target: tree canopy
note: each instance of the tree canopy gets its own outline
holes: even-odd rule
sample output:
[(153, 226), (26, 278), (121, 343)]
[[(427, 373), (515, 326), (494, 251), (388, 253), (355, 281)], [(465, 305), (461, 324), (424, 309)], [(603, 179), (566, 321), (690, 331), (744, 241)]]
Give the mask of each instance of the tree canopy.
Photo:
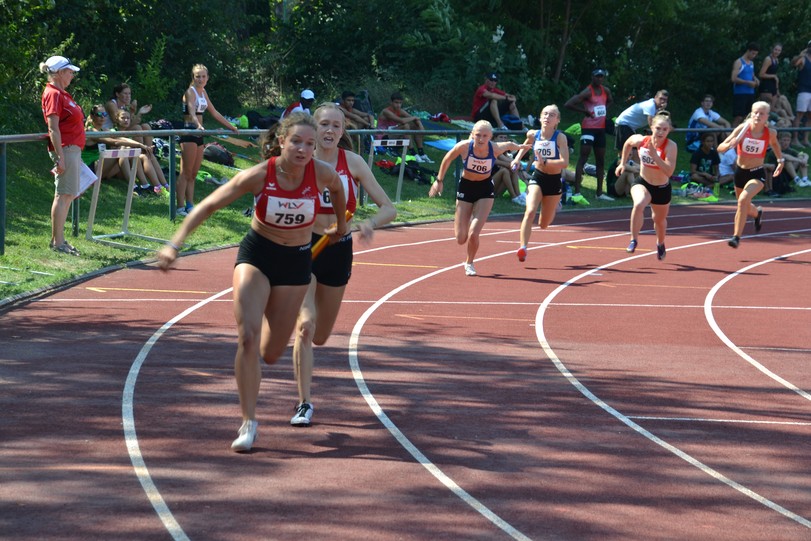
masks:
[(715, 93), (721, 106), (729, 101), (731, 64), (751, 40), (761, 45), (757, 67), (775, 42), (785, 45), (780, 70), (782, 91), (793, 96), (794, 73), (787, 63), (810, 40), (811, 3), (728, 0), (716, 2), (693, 0), (618, 2), (611, 0), (405, 0), (384, 5), (358, 0), (199, 0), (189, 3), (148, 0), (113, 1), (0, 0), (0, 43), (4, 52), (0, 61), (0, 133), (40, 131), (39, 100), (44, 79), (37, 66), (50, 55), (61, 54), (77, 62), (82, 69), (70, 91), (84, 106), (108, 99), (114, 85), (128, 81), (141, 104), (153, 103), (156, 113), (171, 119), (179, 116), (181, 94), (190, 81), (192, 64), (204, 63), (212, 74), (208, 89), (219, 110), (228, 113), (275, 104), (284, 105), (304, 87), (315, 89), (318, 98), (332, 99), (345, 89), (369, 89), (375, 105), (382, 105), (394, 89), (403, 91), (412, 105), (431, 111), (468, 115), (472, 93), (489, 70), (501, 73), (499, 85), (518, 96), (522, 114), (539, 110), (544, 104), (563, 101), (588, 83), (591, 70), (602, 67), (619, 103), (643, 98), (660, 88), (669, 88), (674, 101), (694, 108), (704, 93)]

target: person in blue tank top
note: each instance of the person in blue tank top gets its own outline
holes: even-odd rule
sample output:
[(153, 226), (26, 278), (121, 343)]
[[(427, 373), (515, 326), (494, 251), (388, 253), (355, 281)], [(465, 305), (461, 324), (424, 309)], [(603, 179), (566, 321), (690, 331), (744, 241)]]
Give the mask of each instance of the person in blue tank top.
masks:
[(479, 244), (479, 237), (494, 203), (494, 193), (493, 174), (497, 157), (507, 151), (530, 150), (530, 145), (520, 145), (512, 141), (492, 143), (493, 127), (487, 120), (480, 120), (474, 125), (469, 139), (458, 142), (443, 158), (435, 180), (429, 191), (429, 197), (442, 196), (444, 177), (454, 159), (458, 157), (463, 161), (464, 170), (458, 185), (456, 195), (456, 208), (454, 224), (455, 237), (459, 245), (467, 244), (467, 255), (464, 265), (465, 275), (470, 276), (477, 276), (473, 263)]
[[(557, 129), (560, 122), (560, 111), (556, 105), (548, 105), (540, 113), (541, 130), (529, 130), (526, 136), (525, 145), (533, 149), (534, 172), (528, 183), (528, 192), (526, 208), (520, 230), (520, 246), (517, 252), (518, 259), (522, 262), (526, 259), (528, 245), (536, 212), (540, 204), (542, 212), (539, 221), (540, 229), (546, 229), (554, 219), (562, 193), (561, 173), (569, 165), (569, 150), (566, 135)], [(513, 167), (519, 167), (525, 151), (520, 151), (513, 160)]]
[[(811, 41), (809, 41), (806, 48), (799, 54), (792, 59), (791, 65), (798, 70), (797, 79), (797, 97), (794, 122), (794, 127), (800, 127), (805, 125), (811, 118)], [(801, 132), (795, 131), (793, 137), (793, 145), (807, 147), (811, 144), (809, 142), (809, 132), (805, 130), (802, 143), (800, 139)]]
[(732, 70), (730, 79), (733, 85), (733, 117), (732, 128), (737, 127), (742, 121), (745, 116), (749, 114), (751, 108), (755, 101), (755, 91), (760, 83), (759, 79), (755, 76), (754, 67), (754, 59), (758, 56), (759, 48), (757, 44), (751, 42), (746, 45), (746, 52), (739, 58), (733, 62)]

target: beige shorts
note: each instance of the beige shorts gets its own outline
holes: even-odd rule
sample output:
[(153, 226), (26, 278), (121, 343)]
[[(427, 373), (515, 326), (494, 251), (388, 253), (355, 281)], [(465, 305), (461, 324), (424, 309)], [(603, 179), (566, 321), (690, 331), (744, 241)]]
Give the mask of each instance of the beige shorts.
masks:
[[(81, 150), (77, 145), (63, 146), (64, 164), (65, 169), (63, 173), (54, 175), (55, 195), (69, 195), (78, 196), (80, 189), (80, 168), (82, 163), (81, 158)], [(57, 156), (55, 152), (49, 151), (51, 158), (55, 163)]]

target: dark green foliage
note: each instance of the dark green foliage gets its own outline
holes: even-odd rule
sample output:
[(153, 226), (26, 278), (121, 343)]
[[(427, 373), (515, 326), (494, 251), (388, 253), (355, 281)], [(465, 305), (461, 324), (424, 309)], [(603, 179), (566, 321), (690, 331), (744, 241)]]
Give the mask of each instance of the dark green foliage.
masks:
[(806, 45), (811, 3), (775, 3), (762, 0), (643, 2), (620, 3), (610, 0), (404, 0), (383, 5), (359, 0), (237, 0), (229, 2), (202, 0), (184, 4), (153, 0), (61, 2), (50, 0), (0, 0), (0, 97), (0, 133), (39, 131), (39, 97), (44, 81), (37, 64), (52, 54), (69, 56), (83, 68), (70, 90), (85, 107), (109, 98), (114, 85), (128, 81), (140, 104), (154, 104), (153, 118), (178, 119), (180, 97), (190, 81), (192, 65), (203, 63), (210, 69), (209, 92), (221, 113), (236, 115), (244, 110), (286, 105), (306, 86), (314, 89), (319, 99), (333, 99), (343, 90), (369, 88), (377, 111), (395, 88), (404, 92), (409, 103), (420, 109), (468, 115), (471, 95), (487, 70), (501, 73), (500, 86), (518, 95), (521, 114), (536, 113), (547, 103), (560, 103), (587, 84), (593, 67), (604, 67), (618, 103), (642, 98), (663, 87), (672, 91), (671, 106), (689, 111), (705, 92), (716, 94), (719, 111), (729, 107), (731, 64), (749, 40), (762, 45), (757, 67), (774, 42), (783, 42), (784, 54), (780, 70), (782, 91), (792, 95), (795, 75), (786, 62)]

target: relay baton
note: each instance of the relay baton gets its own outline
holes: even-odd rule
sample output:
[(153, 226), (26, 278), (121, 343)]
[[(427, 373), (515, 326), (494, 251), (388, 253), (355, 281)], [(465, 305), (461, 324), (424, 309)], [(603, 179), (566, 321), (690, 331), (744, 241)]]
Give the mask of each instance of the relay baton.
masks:
[[(314, 260), (323, 250), (327, 246), (329, 239), (329, 235), (324, 235), (311, 247), (311, 256)], [(347, 222), (352, 219), (353, 213), (348, 210), (346, 212), (346, 220)]]

